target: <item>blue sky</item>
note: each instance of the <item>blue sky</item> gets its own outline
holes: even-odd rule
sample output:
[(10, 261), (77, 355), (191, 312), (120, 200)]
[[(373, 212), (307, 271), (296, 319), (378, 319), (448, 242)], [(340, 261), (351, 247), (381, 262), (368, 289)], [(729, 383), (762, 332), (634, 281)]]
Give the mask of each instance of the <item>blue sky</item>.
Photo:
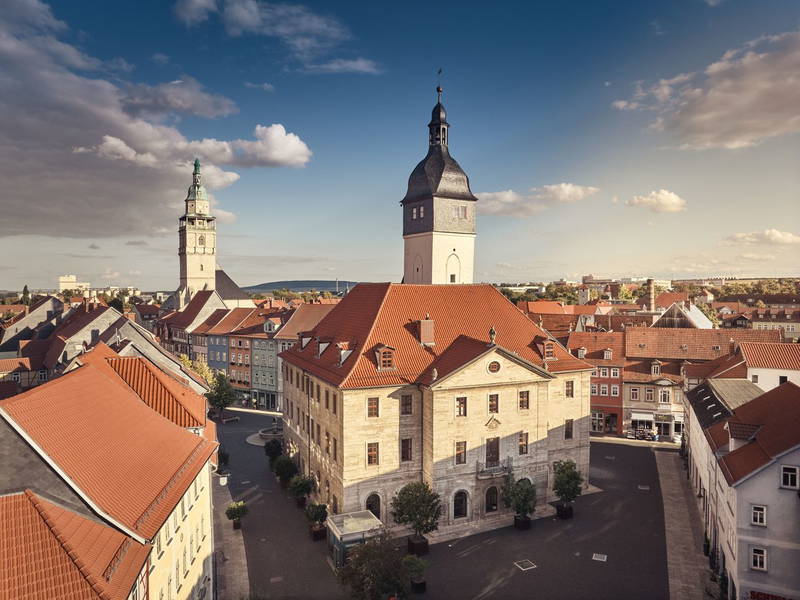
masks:
[(795, 275), (800, 241), (800, 81), (800, 11), (796, 2), (756, 1), (595, 2), (437, 3), (331, 3), (273, 4), (256, 0), (182, 0), (178, 2), (42, 2), (13, 0), (0, 19), (0, 110), (16, 118), (0, 120), (0, 158), (6, 219), (0, 235), (0, 287), (52, 287), (57, 275), (69, 272), (96, 283), (136, 284), (146, 288), (175, 288), (177, 281), (177, 219), (190, 178), (189, 162), (199, 154), (220, 216), (219, 263), (242, 285), (281, 279), (331, 278), (398, 281), (402, 271), (401, 200), (409, 173), (426, 152), (428, 122), (440, 66), (451, 130), (450, 149), (470, 177), (473, 192), (480, 196), (475, 280), (528, 281), (593, 274), (674, 276)]

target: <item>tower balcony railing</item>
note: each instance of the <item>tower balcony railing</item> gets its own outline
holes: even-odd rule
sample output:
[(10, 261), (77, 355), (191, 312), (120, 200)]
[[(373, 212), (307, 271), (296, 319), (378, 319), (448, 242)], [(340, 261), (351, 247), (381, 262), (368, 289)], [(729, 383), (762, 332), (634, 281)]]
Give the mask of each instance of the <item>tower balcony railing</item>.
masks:
[(484, 479), (505, 476), (510, 473), (513, 465), (512, 457), (509, 456), (503, 459), (499, 459), (495, 461), (477, 462), (476, 465), (476, 474), (479, 479)]

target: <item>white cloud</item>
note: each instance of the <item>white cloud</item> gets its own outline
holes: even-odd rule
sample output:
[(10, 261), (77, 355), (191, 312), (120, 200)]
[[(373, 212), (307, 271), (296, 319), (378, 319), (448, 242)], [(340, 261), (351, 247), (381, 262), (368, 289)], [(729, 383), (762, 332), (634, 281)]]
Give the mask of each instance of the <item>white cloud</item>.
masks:
[(762, 262), (771, 261), (775, 259), (775, 255), (771, 254), (745, 253), (743, 253), (738, 255), (738, 259), (742, 260), (758, 262)]
[(648, 110), (658, 114), (649, 127), (653, 130), (666, 132), (676, 137), (681, 148), (699, 150), (713, 148), (733, 149), (751, 147), (771, 138), (800, 132), (800, 77), (800, 31), (793, 31), (777, 35), (761, 37), (725, 52), (719, 61), (709, 64), (702, 73), (683, 73), (644, 88), (638, 81), (631, 99), (614, 101), (611, 106), (620, 110)]
[(170, 58), (166, 54), (160, 53), (155, 53), (151, 56), (151, 60), (155, 63), (159, 65), (165, 65), (169, 63)]
[(244, 82), (245, 87), (253, 89), (259, 89), (263, 91), (270, 92), (275, 92), (275, 87), (271, 84), (266, 82), (262, 83)]
[(218, 11), (216, 0), (178, 0), (174, 7), (175, 14), (185, 25), (190, 26), (196, 25), (205, 21), (209, 18), (210, 13)]
[(144, 84), (134, 84), (128, 86), (122, 99), (122, 105), (125, 111), (134, 116), (144, 116), (150, 118), (159, 118), (168, 114), (185, 114), (209, 118), (228, 115), (238, 111), (235, 103), (226, 97), (206, 92), (198, 81), (190, 76), (185, 75), (180, 79), (152, 86)]
[(747, 233), (736, 233), (724, 239), (731, 245), (750, 245), (754, 244), (765, 245), (783, 245), (800, 244), (800, 235), (789, 232), (781, 231), (773, 228), (760, 231), (755, 231)]
[(664, 189), (655, 190), (644, 196), (638, 195), (625, 202), (626, 206), (649, 208), (653, 212), (661, 213), (668, 212), (680, 212), (686, 210), (687, 205), (686, 201), (674, 193)]
[[(66, 27), (53, 19), (48, 6), (33, 2), (5, 4), (0, 21), (0, 115), (22, 115), (26, 118), (0, 119), (0, 179), (4, 186), (3, 217), (0, 221), (0, 236), (20, 234), (71, 237), (119, 236), (125, 239), (174, 231), (172, 224), (180, 210), (191, 176), (191, 163), (196, 156), (203, 162), (204, 182), (211, 192), (240, 179), (231, 167), (303, 166), (312, 156), (306, 144), (282, 125), (254, 125), (254, 136), (234, 139), (188, 139), (175, 125), (177, 115), (220, 116), (233, 109), (231, 101), (207, 92), (195, 81), (184, 77), (180, 83), (148, 86), (127, 82), (117, 74), (106, 75), (105, 64), (56, 38)], [(59, 197), (58, 203), (40, 201), (48, 197)], [(198, 98), (188, 97), (200, 91)]]
[(305, 72), (315, 74), (338, 73), (380, 74), (381, 70), (373, 60), (363, 58), (349, 59), (343, 59), (339, 58), (324, 63), (307, 65), (304, 69)]
[(535, 196), (545, 201), (572, 203), (581, 200), (598, 192), (599, 188), (588, 186), (584, 186), (564, 182), (557, 184), (553, 184), (531, 189), (530, 192)]
[(531, 188), (527, 194), (521, 194), (510, 189), (498, 192), (483, 192), (475, 195), (479, 198), (478, 211), (483, 214), (493, 214), (520, 217), (526, 217), (548, 209), (550, 205), (557, 203), (572, 203), (586, 198), (598, 192), (599, 188), (568, 183), (560, 183)]

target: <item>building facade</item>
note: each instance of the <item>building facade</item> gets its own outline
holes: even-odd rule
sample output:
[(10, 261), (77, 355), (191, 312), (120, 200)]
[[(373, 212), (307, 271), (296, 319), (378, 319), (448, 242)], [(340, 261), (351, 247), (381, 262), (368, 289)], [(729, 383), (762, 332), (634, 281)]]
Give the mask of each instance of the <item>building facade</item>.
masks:
[(404, 263), (403, 283), (430, 284), (450, 284), (473, 283), (476, 210), (476, 198), (470, 190), (468, 177), (449, 153), (449, 126), (441, 99), (442, 90), (439, 86), (437, 103), (433, 110), (429, 127), (429, 148), (427, 156), (416, 166), (409, 179), (407, 193), (401, 202), (403, 213)]

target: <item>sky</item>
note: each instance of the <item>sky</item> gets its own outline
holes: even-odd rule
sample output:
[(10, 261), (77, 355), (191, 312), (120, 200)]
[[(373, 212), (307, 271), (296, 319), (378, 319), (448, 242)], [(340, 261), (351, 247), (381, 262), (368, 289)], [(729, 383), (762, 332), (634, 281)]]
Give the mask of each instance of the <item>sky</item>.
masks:
[(576, 279), (585, 274), (625, 277), (792, 276), (800, 269), (800, 5), (794, 0), (719, 0), (540, 2), (420, 2), (272, 3), (261, 0), (81, 1), (4, 0), (0, 18), (0, 289), (53, 288), (59, 275), (72, 274), (93, 284), (175, 290), (178, 282), (177, 229), (194, 158), (199, 156), (218, 222), (218, 262), (240, 286), (287, 279), (398, 281), (402, 275), (402, 219), (400, 206), (411, 170), (427, 151), (427, 122), (441, 81), (450, 127), (450, 151), (469, 176), (478, 204), (475, 281), (513, 282)]

